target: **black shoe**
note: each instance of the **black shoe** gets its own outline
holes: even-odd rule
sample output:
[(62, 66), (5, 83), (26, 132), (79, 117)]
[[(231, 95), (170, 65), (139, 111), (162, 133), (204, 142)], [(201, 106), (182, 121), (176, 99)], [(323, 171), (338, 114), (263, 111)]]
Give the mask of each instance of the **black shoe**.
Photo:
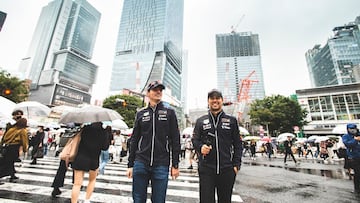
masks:
[(33, 161), (29, 164), (34, 165), (38, 164), (37, 163), (36, 161)]
[(23, 161), (19, 158), (18, 158), (14, 161), (17, 162), (21, 162)]
[(56, 196), (61, 194), (62, 192), (58, 189), (60, 188), (54, 188), (51, 194), (51, 196), (55, 198)]
[(0, 185), (6, 184), (4, 182), (0, 182)]
[(193, 169), (193, 166), (191, 165), (186, 169)]
[(16, 180), (20, 178), (18, 177), (14, 175), (10, 177), (10, 180)]

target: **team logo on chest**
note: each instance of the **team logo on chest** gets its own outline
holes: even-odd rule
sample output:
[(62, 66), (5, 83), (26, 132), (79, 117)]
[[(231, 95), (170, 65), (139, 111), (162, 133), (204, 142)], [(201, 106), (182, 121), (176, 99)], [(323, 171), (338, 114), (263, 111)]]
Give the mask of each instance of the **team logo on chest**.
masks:
[(203, 130), (211, 129), (211, 125), (209, 119), (205, 119), (204, 121), (203, 119)]
[(144, 122), (150, 121), (150, 116), (149, 112), (144, 112), (142, 119), (143, 123)]
[(228, 118), (222, 118), (221, 121), (222, 123), (221, 128), (224, 129), (231, 129), (230, 126), (230, 119)]
[(159, 115), (158, 120), (163, 121), (167, 121), (167, 111), (165, 110), (159, 110), (158, 113)]

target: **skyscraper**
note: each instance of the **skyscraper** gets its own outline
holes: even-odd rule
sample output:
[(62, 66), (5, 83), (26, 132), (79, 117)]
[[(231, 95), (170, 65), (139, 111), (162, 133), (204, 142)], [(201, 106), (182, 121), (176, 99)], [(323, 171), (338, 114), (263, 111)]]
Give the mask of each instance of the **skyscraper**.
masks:
[(44, 104), (51, 105), (69, 105), (74, 106), (84, 103), (90, 103), (92, 86), (95, 82), (96, 75), (98, 66), (90, 62), (92, 56), (101, 14), (85, 0), (54, 0), (44, 7), (39, 18), (27, 56), (21, 62), (20, 69), (27, 71), (28, 77), (31, 81), (31, 89), (30, 100), (38, 101)]
[(180, 101), (181, 97), (182, 50), (183, 32), (183, 0), (124, 0), (123, 8), (118, 35), (111, 77), (110, 92), (119, 92), (126, 89), (142, 92), (148, 83), (155, 80), (161, 80), (166, 87), (166, 92), (174, 99)]
[(313, 49), (309, 50), (305, 54), (312, 87), (318, 87), (334, 85), (350, 84), (356, 82), (355, 69), (356, 65), (360, 64), (360, 32), (359, 28), (360, 20), (360, 15), (354, 21), (342, 26), (338, 26), (333, 29), (334, 35), (330, 38), (328, 40), (325, 46), (315, 45)]
[(238, 97), (240, 90), (242, 80), (247, 79), (254, 81), (248, 90), (249, 100), (262, 99), (265, 95), (261, 57), (259, 41), (258, 35), (250, 32), (230, 32), (232, 33), (220, 34), (216, 35), (217, 70), (217, 88), (223, 92), (224, 100), (233, 102), (238, 100)]

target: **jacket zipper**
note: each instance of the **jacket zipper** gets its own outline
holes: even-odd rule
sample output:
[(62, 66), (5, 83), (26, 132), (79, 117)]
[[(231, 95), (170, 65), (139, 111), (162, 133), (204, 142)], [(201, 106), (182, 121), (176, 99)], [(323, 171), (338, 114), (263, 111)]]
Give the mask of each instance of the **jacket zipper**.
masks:
[(155, 115), (156, 105), (155, 108), (152, 108), (153, 112), (152, 117), (154, 118), (152, 119), (153, 125), (153, 133), (152, 137), (151, 150), (151, 155), (150, 166), (154, 165), (153, 164), (154, 158), (154, 147), (155, 131), (155, 117), (156, 119)]
[(216, 122), (215, 121), (215, 120), (211, 112), (210, 112), (212, 119), (215, 129), (215, 135), (216, 143), (215, 141), (216, 147), (216, 161), (217, 159), (216, 168), (216, 173), (219, 174), (220, 172), (220, 167), (219, 152), (218, 137), (217, 130), (217, 126), (219, 122), (219, 119), (222, 113), (221, 111), (217, 117)]

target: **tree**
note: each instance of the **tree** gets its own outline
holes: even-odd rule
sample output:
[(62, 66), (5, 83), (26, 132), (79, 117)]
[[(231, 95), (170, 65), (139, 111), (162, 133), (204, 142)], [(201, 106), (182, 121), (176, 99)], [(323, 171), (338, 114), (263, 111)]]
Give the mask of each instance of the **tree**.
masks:
[(249, 114), (251, 119), (252, 124), (259, 125), (268, 125), (270, 134), (273, 134), (275, 129), (276, 130), (281, 133), (286, 132), (292, 132), (294, 126), (303, 127), (306, 123), (305, 119), (307, 114), (306, 110), (301, 108), (301, 107), (297, 102), (292, 99), (279, 95), (273, 95), (265, 98), (261, 100), (255, 100), (251, 105)]
[(16, 103), (18, 103), (26, 100), (28, 96), (29, 92), (28, 89), (25, 84), (25, 81), (13, 76), (9, 73), (4, 70), (0, 70), (0, 95), (9, 99)]
[(115, 95), (109, 97), (105, 99), (103, 103), (103, 107), (112, 109), (116, 111), (121, 114), (124, 118), (124, 122), (131, 128), (134, 126), (134, 122), (136, 113), (138, 109), (142, 107), (142, 105), (143, 101), (139, 98), (135, 96), (123, 95)]

